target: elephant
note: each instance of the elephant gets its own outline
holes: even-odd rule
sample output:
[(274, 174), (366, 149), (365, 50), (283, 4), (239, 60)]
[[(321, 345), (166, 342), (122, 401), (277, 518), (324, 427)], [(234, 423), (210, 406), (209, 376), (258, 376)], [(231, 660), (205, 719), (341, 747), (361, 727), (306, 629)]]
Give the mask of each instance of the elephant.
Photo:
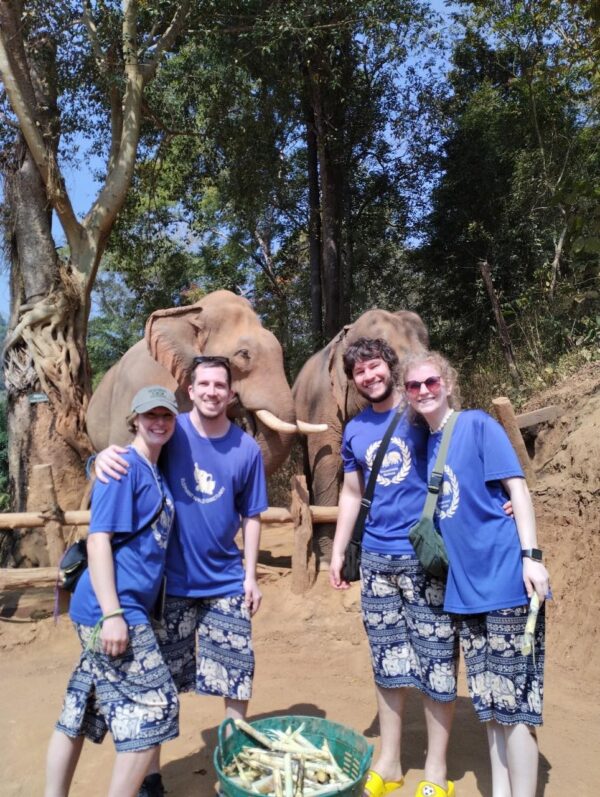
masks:
[[(346, 422), (364, 408), (366, 402), (357, 392), (353, 382), (348, 380), (344, 372), (342, 357), (347, 346), (362, 336), (385, 339), (401, 358), (410, 352), (428, 349), (428, 331), (418, 314), (408, 311), (389, 312), (379, 309), (371, 309), (364, 313), (351, 324), (346, 326), (321, 350), (316, 353), (304, 364), (295, 381), (292, 390), (297, 415), (309, 421), (315, 420), (327, 424), (327, 430), (307, 437), (305, 445), (305, 469), (312, 505), (336, 506), (343, 478), (340, 452), (343, 428)], [(333, 527), (322, 525), (315, 536), (316, 551), (327, 557), (330, 549)]]
[[(228, 415), (254, 436), (262, 451), (267, 476), (273, 473), (287, 458), (297, 431), (292, 395), (284, 370), (282, 349), (274, 335), (263, 327), (247, 299), (225, 290), (209, 293), (193, 305), (160, 310), (151, 314), (146, 323), (144, 339), (133, 345), (105, 375), (92, 395), (86, 417), (88, 433), (96, 452), (111, 443), (125, 445), (131, 438), (126, 425), (131, 399), (140, 388), (149, 384), (160, 384), (176, 392), (180, 412), (192, 408), (188, 397), (189, 371), (194, 357), (201, 354), (226, 356), (230, 359), (235, 397), (228, 409)], [(310, 425), (302, 424), (303, 432), (311, 431)]]

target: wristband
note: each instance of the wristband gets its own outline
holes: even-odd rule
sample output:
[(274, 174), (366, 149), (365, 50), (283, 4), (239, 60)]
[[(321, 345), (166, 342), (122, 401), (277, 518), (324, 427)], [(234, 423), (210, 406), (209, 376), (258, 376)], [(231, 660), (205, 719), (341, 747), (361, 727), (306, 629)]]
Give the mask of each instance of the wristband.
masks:
[(101, 624), (106, 620), (112, 617), (125, 614), (124, 613), (124, 609), (120, 608), (106, 614), (102, 616), (99, 621), (99, 624)]
[(110, 618), (124, 614), (124, 609), (119, 608), (102, 616), (93, 628), (91, 635), (86, 646), (86, 651), (96, 651), (98, 646), (98, 638), (99, 638), (103, 622)]
[(541, 549), (535, 548), (530, 548), (528, 549), (522, 549), (521, 554), (521, 558), (529, 558), (536, 561), (543, 562), (543, 553)]

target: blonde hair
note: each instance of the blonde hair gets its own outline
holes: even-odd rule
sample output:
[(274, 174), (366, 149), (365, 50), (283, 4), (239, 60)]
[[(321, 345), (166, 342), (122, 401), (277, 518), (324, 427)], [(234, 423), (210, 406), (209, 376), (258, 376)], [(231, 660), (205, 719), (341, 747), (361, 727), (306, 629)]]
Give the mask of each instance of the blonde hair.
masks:
[(128, 431), (135, 436), (137, 433), (137, 426), (134, 424), (138, 416), (138, 413), (132, 412), (125, 418)]
[[(431, 363), (436, 366), (444, 382), (451, 392), (448, 396), (448, 404), (453, 409), (458, 411), (461, 407), (461, 397), (457, 371), (443, 355), (436, 351), (423, 351), (409, 354), (402, 360), (400, 370), (402, 386), (404, 385), (408, 371), (417, 366), (427, 363)], [(408, 412), (411, 420), (415, 421), (420, 416), (409, 406)]]

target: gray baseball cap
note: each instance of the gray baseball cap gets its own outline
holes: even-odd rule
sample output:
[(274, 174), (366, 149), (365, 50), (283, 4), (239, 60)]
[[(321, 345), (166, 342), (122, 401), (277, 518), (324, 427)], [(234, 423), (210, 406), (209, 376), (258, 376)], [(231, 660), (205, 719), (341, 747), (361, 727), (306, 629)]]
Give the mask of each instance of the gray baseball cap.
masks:
[(177, 400), (173, 392), (165, 387), (158, 385), (152, 385), (143, 388), (136, 393), (131, 404), (131, 412), (139, 414), (146, 412), (158, 407), (163, 407), (171, 411), (174, 415), (178, 414)]

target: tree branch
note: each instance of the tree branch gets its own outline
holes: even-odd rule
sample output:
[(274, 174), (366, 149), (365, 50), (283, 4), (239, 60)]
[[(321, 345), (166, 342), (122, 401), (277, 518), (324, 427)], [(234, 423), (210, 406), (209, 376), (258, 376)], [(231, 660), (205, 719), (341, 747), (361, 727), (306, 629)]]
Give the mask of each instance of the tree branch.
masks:
[(88, 0), (83, 0), (83, 8), (82, 21), (87, 30), (88, 35), (96, 63), (100, 72), (106, 71), (108, 65), (106, 57), (102, 50), (98, 36), (96, 25), (92, 17), (92, 12)]
[[(54, 154), (46, 145), (42, 135), (40, 122), (36, 119), (35, 106), (35, 96), (29, 74), (22, 68), (25, 61), (23, 57), (11, 58), (12, 48), (24, 46), (9, 5), (4, 1), (1, 5), (0, 30), (0, 73), (13, 111), (18, 120), (19, 127), (44, 183), (48, 199), (57, 214), (70, 245), (75, 242), (81, 230), (64, 185), (61, 173)], [(7, 46), (5, 31), (10, 33), (11, 48)]]
[(154, 77), (159, 64), (165, 52), (172, 46), (184, 23), (189, 11), (191, 4), (191, 0), (182, 0), (173, 16), (170, 24), (158, 41), (152, 57), (145, 66), (145, 74), (147, 82), (151, 81)]
[[(123, 204), (133, 176), (140, 131), (143, 94), (144, 87), (155, 75), (160, 57), (174, 41), (181, 27), (190, 6), (191, 0), (181, 2), (174, 14), (171, 23), (159, 41), (151, 63), (142, 65), (138, 61), (137, 38), (137, 0), (125, 0), (123, 6), (122, 45), (124, 60), (125, 89), (122, 106), (122, 120), (120, 125), (120, 138), (117, 138), (118, 125), (114, 126), (108, 174), (104, 185), (92, 207), (83, 221), (88, 237), (94, 245), (91, 250), (98, 250), (98, 243), (107, 236)], [(92, 251), (85, 266), (88, 282), (94, 278), (98, 263)], [(114, 109), (115, 97), (112, 97), (114, 119)]]

